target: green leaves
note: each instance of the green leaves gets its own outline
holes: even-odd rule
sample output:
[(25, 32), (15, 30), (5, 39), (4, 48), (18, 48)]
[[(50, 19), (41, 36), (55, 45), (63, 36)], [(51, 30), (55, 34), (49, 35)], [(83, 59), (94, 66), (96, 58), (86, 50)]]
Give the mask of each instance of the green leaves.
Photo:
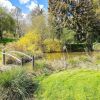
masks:
[(34, 91), (34, 88), (37, 88), (35, 87), (34, 86), (33, 80), (31, 75), (30, 75), (24, 70), (20, 68), (15, 68), (17, 69), (12, 69), (12, 70), (1, 73), (0, 74), (0, 99), (3, 100), (5, 99), (10, 100), (24, 100), (28, 97), (32, 96)]
[[(71, 30), (74, 30), (76, 33), (77, 37), (76, 42), (85, 42), (87, 41), (87, 37), (85, 36), (90, 35), (92, 36), (90, 37), (93, 37), (93, 34), (99, 35), (97, 34), (100, 33), (100, 32), (96, 26), (98, 26), (97, 24), (98, 18), (97, 20), (97, 16), (94, 5), (93, 6), (93, 1), (91, 0), (80, 1), (79, 3), (75, 3), (74, 1), (70, 2), (66, 2), (66, 0), (64, 1), (58, 0), (60, 1), (55, 0), (53, 1), (49, 1), (49, 11), (54, 17), (55, 15), (55, 20), (53, 24), (52, 25), (56, 30), (56, 35), (57, 35), (61, 36), (61, 40), (63, 36), (62, 35), (63, 32), (58, 30), (62, 30), (63, 28), (67, 28)], [(68, 32), (66, 36), (69, 38), (70, 37), (72, 33)], [(93, 38), (89, 38), (92, 42), (94, 40)], [(95, 2), (100, 2), (97, 0), (95, 0)], [(73, 35), (75, 35), (74, 33)], [(73, 40), (72, 41), (73, 43)]]
[(0, 8), (0, 35), (1, 33), (0, 37), (2, 38), (2, 35), (4, 31), (8, 31), (6, 32), (10, 31), (8, 32), (14, 32), (15, 30), (16, 25), (14, 24), (16, 24), (15, 21), (11, 16), (12, 15), (10, 15), (2, 8)]
[(62, 37), (61, 38), (64, 44), (65, 43), (67, 42), (68, 43), (73, 43), (75, 39), (74, 38), (74, 37), (76, 33), (76, 32), (73, 31), (68, 29), (69, 28), (64, 28), (63, 31)]

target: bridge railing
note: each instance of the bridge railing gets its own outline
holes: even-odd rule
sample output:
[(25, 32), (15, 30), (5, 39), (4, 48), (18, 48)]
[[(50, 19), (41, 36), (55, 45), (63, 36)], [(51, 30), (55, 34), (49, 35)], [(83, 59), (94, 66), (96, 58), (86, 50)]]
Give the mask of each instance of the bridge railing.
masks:
[(29, 58), (30, 59), (32, 63), (32, 67), (34, 67), (34, 62), (35, 60), (33, 55), (32, 57), (24, 53), (17, 51), (12, 51), (6, 52), (3, 48), (2, 53), (2, 61), (3, 65), (6, 65), (6, 56), (11, 57), (15, 59), (17, 61), (23, 66), (24, 64), (24, 58), (19, 59), (19, 58), (12, 55), (11, 53), (14, 53), (24, 55), (24, 56)]

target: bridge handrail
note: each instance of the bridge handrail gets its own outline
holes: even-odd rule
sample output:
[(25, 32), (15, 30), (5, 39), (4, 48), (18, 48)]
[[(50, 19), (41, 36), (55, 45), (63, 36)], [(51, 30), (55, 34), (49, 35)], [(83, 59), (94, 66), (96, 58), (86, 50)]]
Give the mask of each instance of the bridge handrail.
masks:
[(7, 53), (17, 53), (25, 56), (31, 59), (32, 59), (32, 57), (24, 53), (17, 51), (10, 51)]
[(6, 53), (1, 53), (11, 57), (15, 59), (21, 63), (21, 60), (14, 56), (10, 54)]
[(13, 51), (5, 52), (5, 49), (3, 49), (1, 53), (2, 53), (3, 57), (2, 55), (3, 66), (4, 65), (6, 64), (6, 60), (5, 59), (6, 55), (15, 59), (19, 62), (20, 62), (23, 67), (24, 62), (22, 61), (25, 59), (21, 58), (23, 59), (20, 59), (16, 57), (9, 53), (13, 53), (12, 52), (21, 54), (31, 59), (32, 65), (33, 68), (34, 66), (34, 56), (32, 56), (32, 57), (24, 53), (17, 51)]

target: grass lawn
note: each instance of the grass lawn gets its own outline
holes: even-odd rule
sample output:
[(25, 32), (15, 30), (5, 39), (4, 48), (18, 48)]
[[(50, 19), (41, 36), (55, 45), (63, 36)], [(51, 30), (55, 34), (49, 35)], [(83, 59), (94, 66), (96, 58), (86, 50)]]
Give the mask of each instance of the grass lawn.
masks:
[(65, 71), (53, 74), (49, 76), (48, 77), (43, 79), (40, 83), (40, 85), (36, 93), (36, 96), (37, 100), (100, 100), (100, 71), (86, 70), (78, 70), (72, 71), (73, 70), (69, 71)]

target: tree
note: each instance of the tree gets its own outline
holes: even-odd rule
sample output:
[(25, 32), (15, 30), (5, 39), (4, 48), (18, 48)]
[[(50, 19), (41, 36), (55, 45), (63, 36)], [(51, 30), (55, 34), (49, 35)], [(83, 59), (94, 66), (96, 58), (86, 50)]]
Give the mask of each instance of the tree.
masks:
[(100, 0), (93, 0), (93, 3), (95, 10), (97, 18), (96, 23), (94, 28), (94, 32), (95, 32), (94, 38), (96, 42), (100, 42)]
[[(98, 0), (49, 0), (49, 11), (55, 18), (55, 24), (51, 24), (56, 28), (57, 36), (58, 34), (61, 38), (63, 34), (64, 33), (60, 30), (62, 30), (66, 28), (66, 30), (68, 29), (72, 30), (76, 32), (76, 34), (74, 34), (74, 36), (75, 42), (80, 43), (86, 43), (88, 47), (89, 50), (92, 50), (92, 46), (94, 41), (100, 41), (100, 24), (99, 15), (98, 10), (97, 10), (99, 6), (98, 7), (96, 3), (96, 6), (94, 6), (95, 2), (98, 2), (99, 5), (100, 3), (99, 3), (100, 1)], [(66, 33), (65, 38), (68, 34), (69, 37), (69, 35), (70, 34)]]
[(46, 35), (47, 31), (47, 27), (46, 20), (46, 16), (44, 12), (40, 7), (39, 5), (33, 10), (32, 11), (30, 14), (31, 18), (31, 30), (36, 30), (37, 33), (41, 35), (41, 39), (47, 38), (46, 37), (47, 33)]
[(55, 30), (58, 30), (57, 32), (58, 36), (60, 33), (60, 37), (62, 35), (62, 31), (59, 31), (61, 30), (64, 28), (68, 28), (74, 30), (76, 33), (75, 38), (77, 43), (78, 42), (83, 42), (92, 43), (94, 31), (94, 28), (96, 25), (97, 20), (96, 15), (93, 4), (92, 0), (49, 0), (49, 12), (54, 15), (57, 29)]
[(23, 33), (22, 30), (22, 26), (21, 28), (22, 22), (21, 22), (23, 19), (22, 12), (20, 8), (18, 7), (17, 7), (11, 11), (12, 18), (13, 17), (16, 21), (16, 35), (18, 35), (19, 39), (22, 35)]
[(67, 9), (67, 0), (49, 0), (49, 14), (53, 16), (51, 17), (52, 23), (50, 21), (49, 23), (51, 23), (51, 24), (55, 30), (56, 37), (55, 35), (55, 37), (59, 39), (60, 39), (63, 31), (63, 28), (66, 26), (63, 25), (63, 21), (64, 22)]
[(15, 26), (16, 28), (15, 20), (2, 8), (0, 8), (0, 36), (1, 40), (3, 37), (3, 33), (4, 31), (8, 32), (8, 31), (12, 33), (15, 32)]

